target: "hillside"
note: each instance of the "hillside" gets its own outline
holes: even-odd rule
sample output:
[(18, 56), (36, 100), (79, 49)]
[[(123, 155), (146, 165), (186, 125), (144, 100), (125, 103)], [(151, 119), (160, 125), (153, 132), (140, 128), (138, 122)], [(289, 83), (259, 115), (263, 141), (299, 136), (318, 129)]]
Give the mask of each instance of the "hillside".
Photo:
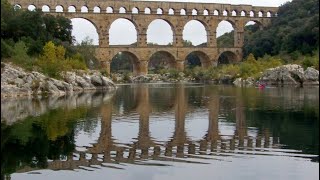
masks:
[[(270, 55), (276, 55), (285, 53), (291, 55), (298, 54), (309, 55), (313, 55), (314, 52), (318, 50), (319, 46), (319, 1), (315, 0), (294, 0), (279, 7), (278, 18), (273, 18), (270, 26), (261, 31), (256, 28), (255, 25), (247, 26), (245, 28), (244, 56), (247, 57), (251, 52), (256, 57), (262, 57), (267, 54)], [(218, 44), (223, 44), (224, 46), (228, 46), (227, 42), (231, 43), (233, 38), (233, 32), (222, 35), (218, 39)]]

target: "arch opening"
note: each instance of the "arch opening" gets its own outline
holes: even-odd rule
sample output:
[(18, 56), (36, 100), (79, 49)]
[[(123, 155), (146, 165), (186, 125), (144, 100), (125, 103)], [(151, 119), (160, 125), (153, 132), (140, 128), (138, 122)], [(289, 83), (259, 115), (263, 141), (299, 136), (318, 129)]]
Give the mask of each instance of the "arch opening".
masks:
[(249, 15), (250, 17), (254, 17), (255, 16), (254, 13), (255, 15), (254, 11), (250, 11)]
[(163, 10), (160, 8), (157, 9), (157, 14), (163, 14)]
[(101, 8), (97, 6), (96, 5), (93, 9), (93, 13), (100, 13), (101, 12)]
[(68, 12), (76, 12), (76, 7), (74, 6), (69, 6), (68, 8)]
[(132, 14), (138, 14), (139, 12), (138, 8), (136, 7), (135, 6), (132, 10)]
[(263, 17), (263, 12), (261, 11), (258, 12), (258, 17)]
[(42, 5), (42, 12), (50, 12), (50, 7), (48, 5), (44, 5), (43, 7)]
[(28, 6), (28, 10), (31, 11), (35, 11), (36, 10), (36, 6), (32, 4)]
[(113, 8), (109, 6), (109, 7), (106, 8), (106, 13), (113, 13)]
[(119, 13), (126, 13), (126, 9), (124, 7), (120, 7), (119, 9)]
[(183, 34), (184, 46), (207, 46), (207, 33), (205, 25), (201, 22), (197, 20), (192, 20), (185, 24), (183, 31)]
[(226, 51), (222, 53), (221, 53), (218, 59), (218, 66), (220, 65), (224, 65), (234, 63), (238, 62), (237, 61), (237, 55), (234, 53), (230, 51)]
[[(71, 21), (73, 27), (71, 35), (75, 37), (75, 43), (80, 44), (84, 41), (92, 41), (92, 45), (99, 45), (99, 37), (96, 26), (90, 21), (86, 19), (82, 18), (72, 18)], [(87, 28), (82, 28), (85, 27)]]
[(174, 9), (170, 8), (168, 12), (169, 15), (174, 15)]
[[(134, 23), (128, 19), (120, 18), (116, 20), (112, 22), (112, 23), (109, 30), (109, 44), (112, 45), (131, 45), (135, 46), (137, 41), (137, 29)], [(124, 34), (126, 35), (124, 38)]]
[(241, 16), (244, 16), (242, 17), (246, 16), (246, 12), (245, 11), (241, 11)]
[(258, 30), (262, 30), (263, 28), (262, 24), (261, 23), (257, 21), (251, 21), (253, 20), (249, 21), (245, 24), (245, 25), (244, 27), (246, 32), (254, 32)]
[(198, 15), (198, 10), (197, 9), (193, 9), (192, 11), (192, 15)]
[[(173, 35), (174, 35), (172, 26), (166, 21), (161, 19), (155, 19), (157, 20), (153, 20), (149, 25), (147, 31), (147, 44), (150, 45), (172, 45), (173, 43)], [(159, 28), (160, 27), (162, 28)]]
[(219, 15), (219, 11), (218, 10), (214, 10), (213, 13), (213, 15), (218, 16)]
[(18, 10), (22, 8), (21, 5), (17, 4), (16, 3), (13, 7), (14, 10)]
[(211, 66), (210, 60), (209, 56), (205, 53), (201, 51), (193, 51), (186, 56), (185, 61), (185, 68), (187, 69), (191, 69), (196, 67), (200, 67), (207, 68)]
[(228, 16), (229, 12), (226, 10), (223, 11), (223, 16)]
[(220, 48), (227, 48), (234, 47), (234, 30), (233, 26), (230, 22), (223, 20), (218, 25), (217, 29), (216, 29), (217, 47)]
[(145, 7), (144, 13), (147, 14), (151, 14), (151, 9), (147, 7), (146, 9)]
[(128, 51), (123, 51), (119, 52), (113, 57), (111, 61), (110, 68), (111, 73), (121, 73), (119, 74), (129, 73), (138, 74), (139, 68), (138, 70), (138, 65), (139, 61), (136, 55)]
[(171, 69), (176, 67), (176, 64), (174, 56), (170, 53), (165, 51), (158, 51), (151, 56), (149, 60), (148, 69), (149, 73), (160, 73), (161, 70), (166, 69)]
[(270, 11), (267, 12), (267, 17), (271, 17), (272, 16)]
[(186, 10), (185, 9), (181, 9), (180, 11), (180, 15), (186, 15)]
[(206, 8), (203, 12), (203, 15), (209, 15), (209, 12)]
[(88, 7), (86, 6), (82, 6), (81, 9), (81, 13), (88, 13)]
[(237, 13), (234, 9), (231, 13), (232, 16), (237, 16)]
[(59, 5), (58, 6), (57, 5), (55, 9), (56, 11), (57, 12), (63, 12), (64, 10), (63, 6)]

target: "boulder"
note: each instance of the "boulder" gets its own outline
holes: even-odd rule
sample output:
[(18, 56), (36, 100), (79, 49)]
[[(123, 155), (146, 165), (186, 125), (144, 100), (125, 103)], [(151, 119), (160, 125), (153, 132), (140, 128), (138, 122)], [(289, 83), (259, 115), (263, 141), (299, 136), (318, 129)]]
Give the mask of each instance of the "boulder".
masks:
[(267, 69), (262, 75), (262, 78), (261, 76), (260, 81), (262, 81), (266, 83), (268, 85), (302, 85), (302, 84), (305, 79), (304, 71), (302, 67), (300, 65), (292, 64), (287, 64), (289, 65), (285, 65), (274, 68)]
[(304, 80), (303, 85), (319, 85), (319, 71), (311, 67), (308, 67), (304, 73), (305, 78), (305, 82)]
[(95, 75), (91, 76), (90, 80), (91, 78), (91, 83), (95, 86), (103, 86), (103, 81), (101, 77), (102, 76), (96, 75)]

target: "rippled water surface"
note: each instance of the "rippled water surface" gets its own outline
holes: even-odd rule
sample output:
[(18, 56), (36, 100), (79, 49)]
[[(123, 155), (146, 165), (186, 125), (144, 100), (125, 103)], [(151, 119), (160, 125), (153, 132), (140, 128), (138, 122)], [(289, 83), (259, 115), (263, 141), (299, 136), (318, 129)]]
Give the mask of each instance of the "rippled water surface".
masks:
[(238, 88), (230, 86), (218, 86), (195, 84), (140, 84), (136, 85), (120, 85), (117, 91), (107, 93), (81, 94), (67, 97), (38, 99), (1, 99), (1, 171), (2, 179), (45, 180), (67, 179), (88, 180), (112, 179), (119, 180), (135, 179), (158, 180), (197, 179), (235, 179), (239, 180), (256, 179), (274, 180), (295, 179), (319, 179), (319, 88), (268, 88), (261, 90), (254, 88)]

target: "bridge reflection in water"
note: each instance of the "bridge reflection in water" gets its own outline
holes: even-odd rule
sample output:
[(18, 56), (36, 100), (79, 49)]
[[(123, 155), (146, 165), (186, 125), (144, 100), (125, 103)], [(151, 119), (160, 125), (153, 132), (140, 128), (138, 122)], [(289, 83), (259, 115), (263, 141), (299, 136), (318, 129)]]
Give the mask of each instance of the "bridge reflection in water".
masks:
[[(176, 88), (171, 89), (174, 96), (173, 102), (167, 102), (170, 111), (174, 111), (175, 117), (174, 131), (172, 137), (166, 141), (162, 141), (152, 138), (149, 126), (151, 114), (156, 110), (149, 99), (151, 88), (146, 85), (139, 85), (133, 92), (133, 97), (129, 100), (136, 100), (133, 112), (139, 113), (139, 131), (138, 136), (133, 143), (117, 143), (112, 134), (112, 119), (117, 115), (117, 109), (112, 101), (101, 106), (101, 128), (100, 135), (96, 143), (92, 144), (92, 147), (86, 147), (85, 151), (77, 150), (65, 158), (58, 160), (49, 161), (47, 169), (58, 170), (70, 170), (79, 169), (91, 170), (94, 168), (106, 167), (123, 169), (120, 165), (124, 163), (144, 165), (164, 166), (168, 165), (167, 161), (173, 162), (192, 163), (207, 163), (201, 159), (223, 160), (223, 157), (229, 156), (258, 154), (271, 155), (270, 151), (276, 151), (281, 152), (278, 137), (272, 137), (268, 129), (265, 129), (256, 136), (250, 136), (246, 124), (246, 120), (244, 103), (240, 96), (235, 96), (233, 109), (228, 104), (226, 105), (222, 102), (224, 97), (220, 96), (218, 92), (205, 89), (204, 88), (200, 95), (206, 97), (206, 101), (200, 102), (208, 109), (208, 129), (204, 136), (200, 139), (194, 140), (187, 134), (186, 127), (186, 114), (194, 111), (195, 107), (189, 106), (188, 100), (191, 96), (187, 94), (185, 85), (180, 85)], [(219, 122), (222, 111), (228, 109), (235, 115), (235, 130), (233, 135), (225, 135), (219, 132)], [(24, 172), (34, 170), (26, 167), (17, 172)]]

